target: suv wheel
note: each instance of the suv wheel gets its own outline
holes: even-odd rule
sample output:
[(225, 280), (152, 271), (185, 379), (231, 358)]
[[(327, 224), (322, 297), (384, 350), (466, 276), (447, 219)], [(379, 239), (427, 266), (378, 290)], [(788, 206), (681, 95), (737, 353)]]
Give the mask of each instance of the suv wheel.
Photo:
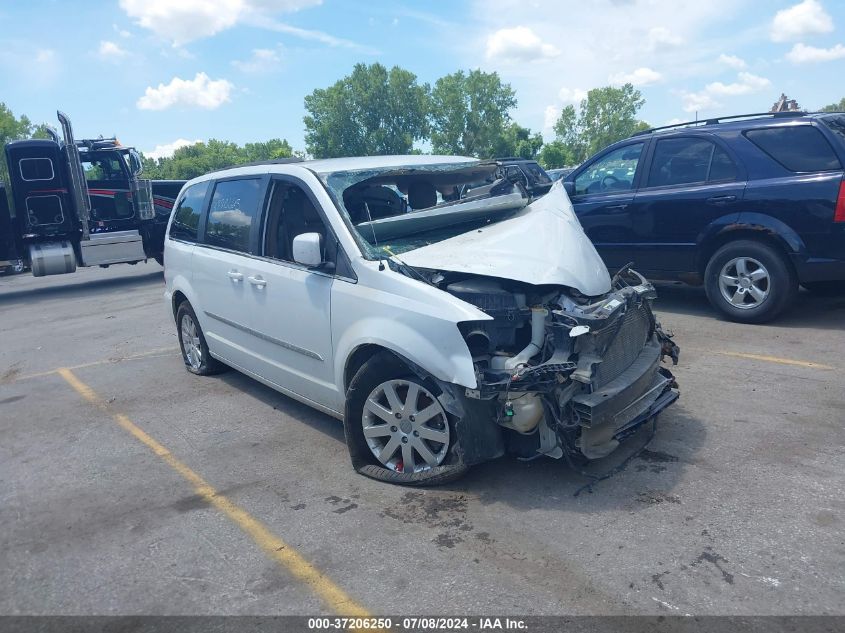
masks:
[(710, 303), (730, 320), (747, 323), (761, 323), (775, 318), (791, 303), (797, 291), (798, 285), (794, 272), (782, 254), (766, 244), (751, 240), (740, 240), (723, 245), (711, 258), (705, 270), (705, 290)]
[(455, 423), (439, 401), (439, 391), (435, 385), (409, 373), (390, 353), (376, 355), (361, 367), (352, 380), (348, 391), (344, 426), (346, 439), (354, 467), (359, 473), (385, 482), (411, 486), (444, 484), (462, 476), (468, 470), (455, 451)]
[(176, 316), (177, 330), (183, 360), (188, 371), (198, 375), (211, 375), (224, 370), (225, 366), (210, 355), (206, 341), (192, 307), (186, 300), (179, 305)]

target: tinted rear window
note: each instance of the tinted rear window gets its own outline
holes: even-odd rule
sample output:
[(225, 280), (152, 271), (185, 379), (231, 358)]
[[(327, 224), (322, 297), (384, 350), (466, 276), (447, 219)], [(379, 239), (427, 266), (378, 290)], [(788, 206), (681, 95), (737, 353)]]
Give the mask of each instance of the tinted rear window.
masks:
[(246, 253), (250, 250), (250, 232), (259, 215), (259, 199), (261, 179), (244, 179), (218, 182), (216, 186), (210, 204), (205, 232), (205, 243), (215, 246)]
[(749, 130), (743, 134), (755, 145), (788, 170), (796, 172), (810, 172), (842, 169), (842, 165), (828, 142), (820, 131), (813, 126), (807, 125)]
[(657, 142), (647, 184), (648, 187), (735, 180), (737, 176), (737, 170), (735, 164), (723, 149), (710, 140), (690, 137), (663, 139)]

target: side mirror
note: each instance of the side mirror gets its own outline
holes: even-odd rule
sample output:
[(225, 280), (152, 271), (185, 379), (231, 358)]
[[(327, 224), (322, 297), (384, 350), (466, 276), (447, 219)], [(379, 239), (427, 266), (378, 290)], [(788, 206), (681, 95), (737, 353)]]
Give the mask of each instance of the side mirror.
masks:
[(293, 257), (294, 261), (310, 268), (318, 267), (323, 263), (322, 250), (322, 237), (319, 233), (314, 232), (310, 233), (305, 233), (295, 236), (292, 245)]
[(571, 198), (575, 195), (575, 186), (573, 181), (564, 181), (563, 186), (568, 196)]

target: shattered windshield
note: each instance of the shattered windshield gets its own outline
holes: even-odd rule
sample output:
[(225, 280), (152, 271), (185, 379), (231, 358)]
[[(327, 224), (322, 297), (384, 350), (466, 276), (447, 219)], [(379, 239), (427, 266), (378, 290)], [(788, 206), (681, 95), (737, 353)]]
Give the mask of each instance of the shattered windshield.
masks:
[(334, 198), (347, 224), (351, 229), (365, 256), (370, 259), (377, 259), (390, 254), (398, 254), (438, 242), (509, 217), (524, 208), (529, 202), (528, 193), (516, 178), (502, 177), (495, 162), (455, 163), (334, 172), (319, 175)]

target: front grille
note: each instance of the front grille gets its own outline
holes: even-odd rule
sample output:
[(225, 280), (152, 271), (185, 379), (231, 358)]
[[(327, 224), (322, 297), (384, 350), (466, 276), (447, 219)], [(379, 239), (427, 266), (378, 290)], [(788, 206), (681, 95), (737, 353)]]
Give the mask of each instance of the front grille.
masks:
[(596, 344), (598, 350), (602, 350), (613, 337), (607, 350), (602, 356), (602, 362), (596, 366), (594, 377), (594, 385), (600, 387), (615, 379), (631, 366), (641, 352), (650, 334), (650, 320), (647, 305), (631, 305), (626, 314), (620, 318), (624, 320), (618, 333), (615, 333), (615, 327), (611, 326), (608, 331), (599, 335)]

